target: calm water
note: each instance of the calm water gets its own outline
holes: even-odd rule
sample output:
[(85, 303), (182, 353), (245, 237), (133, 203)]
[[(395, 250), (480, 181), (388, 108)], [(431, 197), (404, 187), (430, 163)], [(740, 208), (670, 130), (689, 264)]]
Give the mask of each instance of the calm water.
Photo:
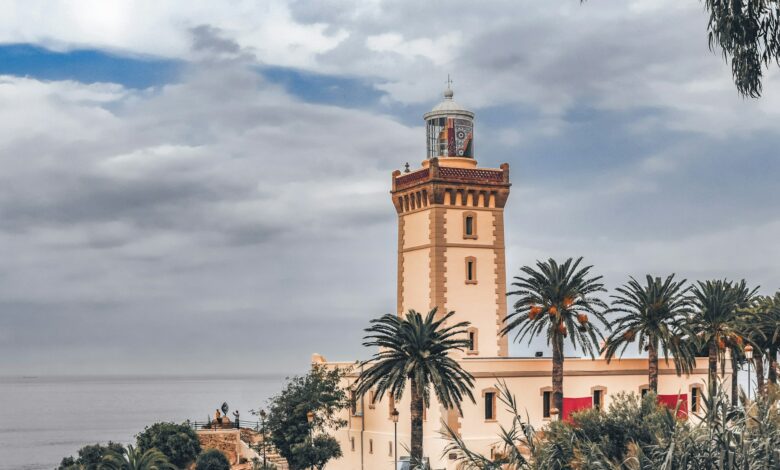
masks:
[(243, 420), (256, 420), (248, 411), (265, 405), (267, 398), (278, 392), (285, 381), (283, 376), (245, 376), (216, 378), (194, 377), (50, 377), (18, 378), (0, 377), (0, 470), (22, 470), (53, 469), (65, 455), (74, 455), (83, 445), (112, 440), (124, 443), (132, 443), (135, 435), (147, 425), (159, 421), (181, 422), (187, 419), (202, 421), (226, 400), (232, 411), (238, 409)]

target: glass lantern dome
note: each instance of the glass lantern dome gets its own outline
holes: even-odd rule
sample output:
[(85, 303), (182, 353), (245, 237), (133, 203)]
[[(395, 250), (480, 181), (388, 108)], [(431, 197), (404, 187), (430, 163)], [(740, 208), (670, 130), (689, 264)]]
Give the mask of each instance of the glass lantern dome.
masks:
[(453, 90), (448, 87), (444, 94), (444, 100), (423, 116), (426, 123), (427, 149), (427, 159), (443, 157), (474, 158), (473, 124), (474, 114), (453, 101)]

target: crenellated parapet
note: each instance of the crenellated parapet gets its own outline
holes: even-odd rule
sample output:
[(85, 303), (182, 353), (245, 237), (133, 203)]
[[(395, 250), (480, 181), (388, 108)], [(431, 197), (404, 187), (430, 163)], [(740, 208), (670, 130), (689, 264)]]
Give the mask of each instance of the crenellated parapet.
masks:
[(393, 202), (399, 214), (438, 204), (456, 206), (494, 208), (503, 208), (507, 200), (511, 184), (509, 180), (509, 165), (505, 162), (499, 169), (453, 166), (442, 163), (438, 157), (425, 161), (426, 166), (413, 172), (403, 173), (397, 170), (392, 175), (392, 188)]

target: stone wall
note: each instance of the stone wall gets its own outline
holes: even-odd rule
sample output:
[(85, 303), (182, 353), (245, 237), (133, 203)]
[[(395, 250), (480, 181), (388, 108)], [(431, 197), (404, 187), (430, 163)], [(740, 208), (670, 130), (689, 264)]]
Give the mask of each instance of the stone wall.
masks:
[(204, 451), (208, 449), (215, 449), (219, 450), (225, 454), (232, 465), (238, 464), (240, 454), (241, 456), (240, 434), (239, 430), (234, 429), (232, 430), (199, 430), (197, 433), (202, 447)]

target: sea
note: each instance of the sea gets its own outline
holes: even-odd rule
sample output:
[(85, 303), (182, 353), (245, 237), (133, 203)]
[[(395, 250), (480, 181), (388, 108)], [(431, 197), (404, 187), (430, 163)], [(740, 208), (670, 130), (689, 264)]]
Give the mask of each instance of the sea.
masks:
[(112, 441), (129, 444), (134, 442), (134, 437), (148, 425), (159, 421), (182, 422), (186, 420), (203, 421), (213, 416), (215, 411), (225, 401), (230, 408), (229, 415), (233, 420), (233, 410), (239, 410), (241, 420), (256, 421), (249, 411), (265, 407), (269, 398), (280, 391), (285, 382), (285, 376), (264, 375), (260, 376), (184, 376), (180, 377), (144, 376), (48, 377), (0, 377), (0, 470), (24, 470), (55, 469), (63, 457), (77, 454), (77, 450), (85, 445)]

